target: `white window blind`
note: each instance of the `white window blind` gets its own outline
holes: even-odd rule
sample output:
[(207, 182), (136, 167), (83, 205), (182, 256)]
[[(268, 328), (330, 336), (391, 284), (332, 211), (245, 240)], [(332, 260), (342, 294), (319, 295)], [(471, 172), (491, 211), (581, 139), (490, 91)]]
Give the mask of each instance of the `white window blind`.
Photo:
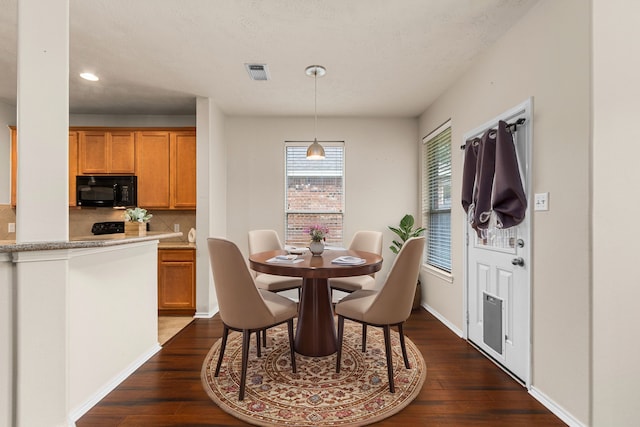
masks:
[(422, 201), (423, 225), (426, 229), (427, 242), (425, 249), (424, 262), (428, 265), (447, 272), (451, 273), (451, 132), (450, 121), (423, 139), (423, 187)]
[(343, 238), (344, 184), (344, 143), (322, 143), (325, 153), (325, 160), (306, 160), (306, 151), (309, 143), (298, 143), (290, 142), (285, 144), (285, 192), (285, 240), (286, 244), (301, 246), (307, 246), (311, 237), (303, 231), (312, 224), (321, 224), (330, 228), (326, 239), (327, 243), (342, 245)]

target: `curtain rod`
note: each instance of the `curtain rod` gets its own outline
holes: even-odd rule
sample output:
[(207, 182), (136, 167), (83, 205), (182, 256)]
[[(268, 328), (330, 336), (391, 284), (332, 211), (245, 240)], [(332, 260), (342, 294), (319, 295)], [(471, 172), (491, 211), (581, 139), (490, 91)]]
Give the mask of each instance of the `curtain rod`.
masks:
[[(517, 126), (524, 124), (526, 120), (525, 118), (519, 118), (519, 119), (512, 123), (507, 124), (506, 126), (508, 130), (512, 133), (516, 131)], [(466, 144), (460, 146), (460, 149), (463, 150), (466, 148)]]

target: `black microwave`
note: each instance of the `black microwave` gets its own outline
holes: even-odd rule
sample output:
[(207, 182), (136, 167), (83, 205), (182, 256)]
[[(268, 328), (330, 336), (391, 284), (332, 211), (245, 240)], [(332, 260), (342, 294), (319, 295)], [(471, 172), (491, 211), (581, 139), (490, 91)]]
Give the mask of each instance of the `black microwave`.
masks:
[(76, 176), (76, 205), (86, 207), (106, 207), (119, 208), (132, 207), (137, 205), (137, 176)]

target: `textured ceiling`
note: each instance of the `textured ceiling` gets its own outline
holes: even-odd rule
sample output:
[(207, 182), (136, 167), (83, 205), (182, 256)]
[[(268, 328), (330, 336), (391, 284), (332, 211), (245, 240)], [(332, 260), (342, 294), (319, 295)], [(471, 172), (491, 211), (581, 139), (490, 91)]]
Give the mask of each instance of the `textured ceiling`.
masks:
[[(309, 64), (321, 64), (327, 68), (327, 75), (317, 81), (318, 116), (380, 116), (413, 117), (423, 112), (447, 86), (467, 70), (475, 56), (501, 36), (539, 0), (144, 0), (70, 0), (70, 112), (104, 114), (195, 114), (195, 96), (211, 97), (221, 110), (228, 115), (312, 115), (314, 110), (314, 82), (304, 71)], [(16, 103), (16, 0), (0, 0), (0, 99), (11, 104)], [(267, 63), (272, 78), (268, 81), (251, 81), (244, 67), (247, 62)], [(81, 71), (92, 71), (101, 77), (99, 82), (86, 82), (78, 76)]]

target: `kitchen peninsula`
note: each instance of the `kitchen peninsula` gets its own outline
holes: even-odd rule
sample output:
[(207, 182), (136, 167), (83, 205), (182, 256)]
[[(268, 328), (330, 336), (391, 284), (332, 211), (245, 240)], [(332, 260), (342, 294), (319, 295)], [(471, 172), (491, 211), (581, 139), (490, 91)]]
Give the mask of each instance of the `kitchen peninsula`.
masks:
[[(27, 398), (45, 384), (55, 384), (60, 396), (49, 396), (52, 400), (60, 399), (68, 410), (67, 418), (73, 422), (160, 349), (157, 339), (157, 255), (160, 240), (181, 237), (181, 232), (150, 232), (145, 236), (131, 237), (120, 234), (75, 238), (69, 241), (23, 242), (0, 241), (0, 376), (3, 380), (0, 389), (0, 408), (15, 408), (17, 416), (36, 409), (39, 403)], [(41, 267), (33, 268), (34, 263)]]
[(13, 253), (33, 251), (70, 249), (81, 249), (106, 247), (123, 245), (137, 242), (152, 241), (177, 237), (181, 237), (184, 234), (180, 232), (148, 232), (146, 236), (133, 237), (122, 234), (116, 234), (92, 236), (85, 236), (72, 238), (68, 241), (50, 242), (27, 242), (18, 244), (11, 240), (0, 240), (0, 253)]

